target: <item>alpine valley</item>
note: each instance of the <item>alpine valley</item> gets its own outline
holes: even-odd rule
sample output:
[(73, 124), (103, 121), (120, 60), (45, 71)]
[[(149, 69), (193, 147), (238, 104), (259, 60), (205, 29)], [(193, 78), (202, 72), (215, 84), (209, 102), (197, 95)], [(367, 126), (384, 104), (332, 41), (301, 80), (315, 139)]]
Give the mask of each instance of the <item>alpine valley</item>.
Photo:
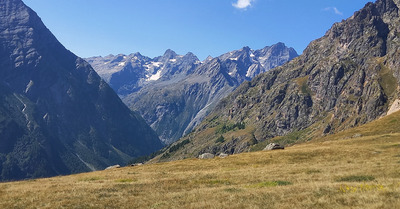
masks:
[[(281, 43), (259, 50), (253, 50), (248, 47), (201, 61), (193, 54), (179, 55), (168, 49), (162, 57), (150, 58), (138, 54), (86, 58), (87, 62), (65, 49), (42, 23), (39, 17), (20, 0), (0, 0), (0, 180), (14, 180), (68, 174), (101, 169), (114, 164), (124, 164), (133, 158), (147, 156), (146, 163), (136, 163), (121, 168), (114, 166), (110, 169), (73, 175), (0, 183), (0, 208), (256, 208), (400, 208), (400, 9), (400, 0), (378, 0), (374, 3), (368, 3), (351, 17), (333, 25), (324, 36), (311, 42), (300, 56), (292, 49)], [(263, 150), (275, 146), (280, 150)], [(238, 1), (237, 8), (245, 3)]]
[(45, 26), (35, 12), (30, 9), (20, 0), (0, 0), (0, 7), (0, 180), (10, 180), (67, 174), (103, 169), (108, 166), (116, 164), (123, 164), (135, 157), (148, 154), (161, 148), (162, 144), (156, 134), (145, 122), (141, 117), (128, 109), (113, 90), (98, 75), (87, 62), (65, 49)]
[(187, 134), (207, 116), (220, 100), (228, 95), (242, 83), (250, 80), (259, 74), (281, 65), (298, 56), (295, 50), (286, 46), (282, 42), (259, 50), (253, 50), (248, 47), (227, 53), (215, 58), (209, 57), (202, 62), (192, 53), (188, 53), (184, 56), (178, 55), (172, 50), (167, 50), (164, 55), (152, 59), (137, 53), (126, 55), (121, 54), (116, 56), (111, 55), (104, 57), (94, 57), (86, 59), (106, 82), (117, 92), (122, 99), (131, 109), (140, 113), (146, 121), (157, 133), (164, 143), (169, 144)]

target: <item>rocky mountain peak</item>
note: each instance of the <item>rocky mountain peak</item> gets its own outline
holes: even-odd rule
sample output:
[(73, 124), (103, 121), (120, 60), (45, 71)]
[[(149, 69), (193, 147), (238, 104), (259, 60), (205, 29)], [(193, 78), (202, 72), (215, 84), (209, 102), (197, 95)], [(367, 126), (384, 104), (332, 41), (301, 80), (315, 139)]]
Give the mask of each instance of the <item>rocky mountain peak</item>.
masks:
[(249, 53), (251, 49), (249, 46), (246, 46), (244, 47), (238, 51), (242, 51), (246, 53)]
[(183, 59), (187, 59), (199, 61), (198, 57), (194, 54), (192, 52), (188, 52), (187, 54), (183, 56)]
[(209, 55), (210, 56), (206, 56), (208, 57), (203, 61), (205, 62), (209, 61), (213, 59), (213, 57)]
[(135, 52), (135, 53), (128, 55), (131, 57), (137, 57), (137, 59), (140, 59), (144, 57), (140, 52)]
[(164, 54), (163, 57), (163, 58), (168, 59), (172, 59), (176, 58), (177, 54), (175, 53), (176, 52), (170, 49), (167, 49)]

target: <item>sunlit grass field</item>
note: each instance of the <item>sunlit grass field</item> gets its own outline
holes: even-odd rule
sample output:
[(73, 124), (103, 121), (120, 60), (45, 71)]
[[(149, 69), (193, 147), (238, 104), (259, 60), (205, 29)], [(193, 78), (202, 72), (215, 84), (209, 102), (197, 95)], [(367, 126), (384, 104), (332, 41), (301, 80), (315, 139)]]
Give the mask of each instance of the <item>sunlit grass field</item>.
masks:
[(400, 208), (400, 112), (361, 127), (287, 148), (283, 150), (246, 153), (208, 160), (194, 159), (124, 168), (51, 178), (5, 183), (0, 183), (0, 208), (292, 208)]

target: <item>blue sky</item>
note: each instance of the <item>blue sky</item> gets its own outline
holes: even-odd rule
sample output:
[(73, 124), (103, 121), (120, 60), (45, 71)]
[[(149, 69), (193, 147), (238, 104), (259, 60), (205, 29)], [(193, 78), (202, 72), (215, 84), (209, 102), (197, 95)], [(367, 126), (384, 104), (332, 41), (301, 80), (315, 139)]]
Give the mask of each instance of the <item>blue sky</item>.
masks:
[(22, 0), (29, 6), (36, 11), (46, 25), (55, 35), (64, 46), (79, 56), (84, 57), (122, 53), (127, 54), (137, 52), (150, 57), (162, 55), (166, 49), (171, 49), (180, 54), (185, 54), (190, 51), (197, 55), (200, 59), (204, 59), (209, 55), (215, 57), (227, 52), (247, 46), (257, 49), (279, 42), (283, 42), (287, 45), (295, 48), (300, 55), (309, 42), (324, 35), (333, 23), (346, 19), (366, 4), (369, 0), (220, 0)]

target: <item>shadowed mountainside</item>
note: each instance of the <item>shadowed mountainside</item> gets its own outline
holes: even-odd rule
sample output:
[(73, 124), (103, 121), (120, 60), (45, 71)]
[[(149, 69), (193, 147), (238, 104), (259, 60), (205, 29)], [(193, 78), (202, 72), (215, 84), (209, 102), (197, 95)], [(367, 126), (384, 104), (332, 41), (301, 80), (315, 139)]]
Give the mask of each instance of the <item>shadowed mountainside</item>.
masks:
[(35, 12), (30, 9), (20, 0), (1, 0), (0, 6), (0, 180), (6, 180), (48, 176), (74, 173), (99, 169), (103, 169), (109, 165), (118, 163), (123, 164), (132, 158), (150, 153), (158, 149), (162, 146), (157, 136), (141, 117), (128, 109), (114, 92), (97, 74), (87, 62), (65, 49), (45, 26)]

